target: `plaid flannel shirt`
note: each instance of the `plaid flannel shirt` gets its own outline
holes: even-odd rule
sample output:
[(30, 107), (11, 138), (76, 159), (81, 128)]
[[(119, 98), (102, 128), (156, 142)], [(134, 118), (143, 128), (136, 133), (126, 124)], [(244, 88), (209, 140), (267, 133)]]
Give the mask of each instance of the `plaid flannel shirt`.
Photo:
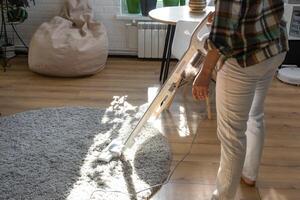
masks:
[(215, 0), (215, 14), (208, 40), (207, 41), (209, 48), (216, 48), (220, 51), (223, 61), (231, 57), (236, 58), (241, 67), (245, 67), (257, 64), (280, 53), (288, 50), (288, 42), (286, 30), (286, 24), (283, 20), (284, 4), (282, 0)]

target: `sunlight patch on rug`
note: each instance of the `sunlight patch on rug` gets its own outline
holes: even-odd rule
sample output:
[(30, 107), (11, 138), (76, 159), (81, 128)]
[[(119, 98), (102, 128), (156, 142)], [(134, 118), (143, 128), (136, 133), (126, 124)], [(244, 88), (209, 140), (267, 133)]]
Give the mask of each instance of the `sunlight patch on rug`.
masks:
[[(81, 169), (81, 176), (75, 185), (67, 199), (70, 200), (97, 199), (101, 200), (126, 199), (144, 199), (151, 195), (157, 188), (151, 189), (146, 189), (153, 185), (160, 184), (166, 179), (170, 169), (171, 159), (170, 150), (168, 146), (168, 141), (160, 134), (158, 130), (148, 124), (141, 130), (141, 134), (136, 139), (136, 143), (130, 150), (126, 150), (122, 159), (116, 159), (108, 163), (97, 160), (100, 154), (99, 147), (103, 147), (103, 134), (98, 134), (95, 138), (94, 144), (90, 148), (87, 156)], [(142, 116), (148, 105), (144, 105), (138, 108), (131, 105), (126, 102), (126, 97), (116, 97), (109, 108), (105, 112), (102, 122), (107, 123), (108, 115), (114, 114), (115, 118), (109, 122), (118, 127), (119, 133), (115, 138), (120, 138), (125, 139), (125, 136), (129, 134), (128, 130), (132, 130), (134, 126)], [(110, 135), (117, 129), (115, 127), (104, 135)], [(137, 114), (132, 118), (133, 113)]]

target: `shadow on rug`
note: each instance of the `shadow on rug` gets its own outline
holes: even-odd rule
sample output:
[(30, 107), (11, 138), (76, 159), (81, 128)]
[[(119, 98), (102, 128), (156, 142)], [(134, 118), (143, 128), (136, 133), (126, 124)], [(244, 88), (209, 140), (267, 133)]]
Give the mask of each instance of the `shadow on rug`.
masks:
[(146, 105), (141, 107), (134, 107), (127, 103), (124, 98), (116, 98), (108, 109), (73, 107), (53, 108), (30, 111), (0, 118), (0, 193), (1, 199), (28, 200), (60, 200), (64, 199), (73, 200), (82, 200), (97, 199), (101, 200), (130, 199), (144, 199), (153, 194), (154, 190), (146, 190), (135, 195), (134, 194), (152, 185), (160, 184), (167, 178), (171, 163), (171, 154), (167, 139), (151, 126), (147, 124), (137, 138), (137, 142), (133, 149), (125, 151), (125, 157), (114, 160), (107, 164), (98, 160), (99, 154), (114, 138), (125, 138), (130, 132), (144, 112)]

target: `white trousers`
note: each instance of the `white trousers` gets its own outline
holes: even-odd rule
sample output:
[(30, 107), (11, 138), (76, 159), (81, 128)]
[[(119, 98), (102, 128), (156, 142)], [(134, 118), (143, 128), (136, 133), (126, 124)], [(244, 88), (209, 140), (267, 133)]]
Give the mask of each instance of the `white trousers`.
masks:
[(217, 75), (216, 94), (217, 120), (217, 134), (221, 144), (221, 154), (220, 165), (217, 177), (216, 189), (212, 198), (214, 200), (234, 200), (240, 179), (242, 175), (252, 180), (256, 180), (261, 159), (265, 136), (264, 129), (264, 102), (267, 92), (277, 68), (281, 65), (285, 57), (286, 53), (282, 53), (261, 63), (245, 68), (241, 68), (238, 64), (235, 59), (228, 59)]

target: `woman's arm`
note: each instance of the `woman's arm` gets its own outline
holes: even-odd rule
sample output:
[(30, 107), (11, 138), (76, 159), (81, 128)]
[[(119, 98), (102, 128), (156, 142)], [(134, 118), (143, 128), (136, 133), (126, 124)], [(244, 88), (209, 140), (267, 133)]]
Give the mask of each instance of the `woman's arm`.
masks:
[(216, 65), (220, 57), (220, 53), (219, 53), (218, 49), (212, 49), (208, 51), (208, 52), (202, 67), (200, 71), (196, 77), (193, 83), (192, 92), (194, 98), (198, 100), (204, 100), (208, 95), (209, 87), (210, 79), (211, 81), (212, 72)]
[(209, 84), (211, 79), (213, 69), (214, 69), (218, 62), (222, 64), (228, 58), (238, 53), (239, 47), (240, 42), (236, 36), (237, 28), (239, 27), (239, 23), (242, 16), (242, 1), (224, 0), (216, 0), (215, 5), (215, 13), (213, 13), (213, 19), (211, 25), (211, 30), (207, 42), (208, 52), (202, 68), (198, 75), (196, 77), (193, 84), (192, 93), (195, 99), (200, 100), (205, 99), (208, 95)]

